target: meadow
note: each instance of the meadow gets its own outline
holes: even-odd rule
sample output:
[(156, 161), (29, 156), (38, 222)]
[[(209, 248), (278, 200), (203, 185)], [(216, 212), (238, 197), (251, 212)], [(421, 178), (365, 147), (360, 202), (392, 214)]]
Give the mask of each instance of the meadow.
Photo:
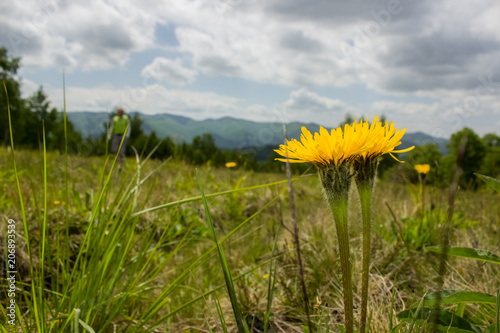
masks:
[[(314, 167), (303, 173), (292, 174), (294, 205), (290, 204), (289, 188), (286, 173), (261, 173), (247, 170), (241, 165), (231, 168), (215, 168), (207, 164), (196, 167), (176, 158), (160, 162), (144, 156), (128, 159), (122, 165), (112, 157), (91, 157), (36, 151), (11, 151), (2, 147), (0, 151), (1, 278), (2, 332), (238, 332), (238, 319), (252, 332), (309, 332), (297, 255), (292, 215), (296, 217), (311, 326), (314, 332), (341, 332), (344, 319), (341, 276), (335, 228)], [(423, 191), (418, 183), (404, 183), (378, 180), (375, 187), (368, 306), (369, 332), (429, 332), (434, 330), (454, 332), (498, 332), (498, 290), (500, 283), (500, 259), (497, 255), (500, 244), (500, 197), (489, 186), (473, 191), (459, 189), (449, 218), (449, 190), (426, 184)], [(358, 193), (352, 186), (349, 204), (351, 253), (355, 319), (359, 317), (361, 280), (362, 227)], [(8, 325), (7, 254), (8, 219), (15, 220), (16, 290), (16, 328)], [(440, 288), (442, 309), (437, 327), (429, 324), (436, 293)], [(451, 245), (443, 270), (439, 247), (447, 234)], [(455, 247), (470, 248), (466, 254), (453, 253)], [(228, 286), (228, 271), (233, 280)]]

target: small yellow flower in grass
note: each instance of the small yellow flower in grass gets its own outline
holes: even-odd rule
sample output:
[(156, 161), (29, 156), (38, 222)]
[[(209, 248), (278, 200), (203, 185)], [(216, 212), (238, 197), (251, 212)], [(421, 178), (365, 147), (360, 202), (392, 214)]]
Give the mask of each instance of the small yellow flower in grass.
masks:
[(414, 166), (414, 169), (419, 173), (423, 174), (427, 174), (430, 170), (430, 165), (428, 164), (421, 164), (423, 165), (418, 164)]
[(266, 274), (262, 277), (265, 279), (269, 278), (269, 274)]
[(54, 204), (57, 205), (61, 204), (61, 202), (57, 200), (56, 201), (55, 199)]
[(224, 165), (228, 168), (232, 168), (237, 166), (237, 163), (235, 162), (228, 162)]

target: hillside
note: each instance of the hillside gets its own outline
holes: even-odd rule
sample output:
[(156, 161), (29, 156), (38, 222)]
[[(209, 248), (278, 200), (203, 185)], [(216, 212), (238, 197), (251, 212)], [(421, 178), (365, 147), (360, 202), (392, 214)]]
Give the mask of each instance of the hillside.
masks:
[[(168, 114), (148, 115), (139, 113), (143, 123), (144, 133), (149, 134), (154, 130), (159, 137), (169, 136), (180, 142), (184, 141), (191, 142), (194, 137), (208, 132), (215, 138), (217, 146), (221, 148), (232, 149), (269, 146), (276, 146), (283, 142), (283, 125), (275, 122), (263, 123), (228, 117), (217, 119), (208, 119), (200, 121), (185, 117)], [(108, 120), (109, 114), (105, 112), (72, 112), (68, 113), (68, 118), (74, 124), (76, 129), (85, 135), (97, 136), (105, 130), (103, 124)], [(421, 132), (405, 134), (401, 147), (406, 147), (414, 145), (422, 145), (430, 142), (437, 144), (442, 152), (446, 152), (446, 144), (448, 140), (440, 138), (436, 138)], [(288, 138), (300, 138), (301, 126), (305, 126), (312, 131), (318, 131), (319, 124), (292, 122), (287, 124)]]

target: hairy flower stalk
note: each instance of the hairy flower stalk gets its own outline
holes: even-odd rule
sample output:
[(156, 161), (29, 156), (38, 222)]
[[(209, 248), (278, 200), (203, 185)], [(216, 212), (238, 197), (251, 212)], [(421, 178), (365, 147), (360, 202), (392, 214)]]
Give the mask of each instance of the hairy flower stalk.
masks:
[(362, 261), (362, 279), (361, 302), (361, 315), (359, 332), (366, 332), (367, 305), (368, 297), (369, 276), (371, 252), (371, 236), (372, 214), (372, 202), (376, 175), (378, 164), (378, 159), (369, 159), (359, 158), (354, 164), (354, 169), (357, 171), (356, 182), (360, 200), (362, 216), (362, 229), (363, 239), (362, 250), (363, 254)]
[(356, 172), (356, 182), (360, 199), (362, 218), (362, 224), (363, 241), (362, 250), (363, 254), (362, 265), (361, 315), (360, 319), (359, 332), (366, 333), (367, 312), (369, 281), (369, 276), (371, 251), (372, 202), (378, 163), (378, 157), (388, 153), (395, 159), (399, 161), (391, 153), (396, 153), (407, 152), (415, 147), (411, 147), (403, 150), (395, 150), (395, 147), (399, 145), (406, 129), (402, 130), (395, 130), (393, 122), (382, 125), (376, 115), (370, 127), (367, 121), (355, 122), (353, 126), (360, 135), (366, 135), (367, 140), (373, 144), (370, 148), (359, 155), (353, 162), (354, 171)]
[(348, 201), (349, 193), (352, 177), (352, 169), (349, 162), (344, 162), (338, 169), (332, 168), (318, 169), (319, 176), (324, 189), (324, 193), (330, 207), (336, 227), (341, 266), (343, 290), (343, 295), (345, 318), (345, 326), (346, 332), (353, 332), (353, 303), (352, 280), (351, 274), (352, 270), (350, 258), (348, 223)]
[[(353, 299), (349, 243), (348, 222), (348, 203), (349, 191), (353, 176), (352, 165), (353, 159), (370, 147), (365, 135), (361, 135), (355, 131), (354, 127), (346, 125), (343, 130), (338, 128), (329, 132), (322, 127), (314, 136), (304, 126), (302, 130), (301, 141), (293, 140), (287, 141), (286, 145), (281, 145), (277, 152), (284, 157), (288, 156), (289, 162), (296, 163), (310, 162), (317, 166), (320, 180), (324, 189), (324, 193), (332, 213), (336, 227), (341, 265), (345, 319), (345, 328), (347, 333), (353, 333), (353, 324), (354, 320), (353, 309)], [(286, 162), (286, 158), (277, 160)]]

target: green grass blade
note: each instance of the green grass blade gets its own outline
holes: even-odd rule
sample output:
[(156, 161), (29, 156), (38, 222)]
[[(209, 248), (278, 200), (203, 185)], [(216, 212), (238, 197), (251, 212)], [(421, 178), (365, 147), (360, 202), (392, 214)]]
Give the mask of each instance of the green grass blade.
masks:
[[(158, 297), (156, 302), (155, 302), (148, 308), (147, 313), (148, 313), (138, 325), (142, 325), (156, 313), (166, 304), (166, 298), (172, 291), (191, 271), (198, 264), (211, 253), (216, 250), (217, 246), (215, 244), (213, 247), (206, 251), (199, 257), (195, 260), (173, 281), (169, 285)], [(280, 194), (278, 194), (261, 208), (256, 212), (246, 219), (222, 238), (220, 241), (221, 244), (262, 212), (274, 202), (279, 198)], [(153, 327), (161, 322), (161, 320), (159, 320), (152, 325)]]
[[(218, 286), (196, 298), (182, 305), (176, 309), (166, 315), (153, 324), (152, 327), (156, 326), (163, 321), (171, 317), (197, 302), (209, 295), (213, 293), (226, 287), (225, 283)], [(233, 278), (233, 282), (234, 281), (238, 280), (260, 268), (277, 259), (278, 258), (272, 258), (252, 268), (252, 269), (248, 270)], [(292, 250), (282, 253), (278, 256), (282, 256), (294, 250)]]
[[(500, 257), (493, 253), (489, 251), (463, 247), (450, 247), (447, 252), (448, 255), (466, 258), (477, 260), (490, 262), (500, 264)], [(440, 246), (433, 246), (424, 248), (428, 251), (442, 254), (443, 248)]]
[[(166, 208), (175, 206), (181, 204), (201, 200), (203, 196), (199, 196), (180, 200), (161, 205), (142, 210), (131, 215), (134, 217), (146, 213)], [(279, 184), (286, 183), (289, 181), (287, 180), (283, 180), (281, 181), (259, 185), (236, 189), (209, 194), (205, 195), (206, 198), (210, 198), (214, 197), (228, 194), (236, 192), (242, 192), (250, 190), (268, 187)], [(305, 175), (291, 179), (295, 181), (307, 176), (309, 175)]]
[(486, 329), (482, 332), (485, 333), (497, 333), (496, 326), (497, 328), (497, 324), (495, 323), (492, 324), (485, 328)]
[(196, 176), (201, 194), (202, 199), (205, 210), (207, 220), (215, 242), (217, 247), (217, 249), (225, 280), (230, 299), (238, 329), (238, 333), (245, 333), (247, 330), (244, 324), (243, 319), (237, 300), (236, 293), (234, 287), (233, 282), (226, 258), (223, 249), (218, 240), (214, 226), (211, 217), (208, 206), (199, 175), (198, 170), (196, 170)]
[(215, 296), (215, 300), (214, 300), (216, 307), (217, 312), (222, 329), (224, 333), (228, 333), (225, 320), (220, 303), (220, 302), (217, 296)]
[(73, 325), (73, 329), (74, 333), (79, 333), (79, 326), (80, 326), (79, 322), (79, 318), (81, 310), (79, 309), (74, 309)]
[(95, 331), (88, 325), (83, 321), (80, 318), (78, 321), (81, 326), (88, 332), (91, 333), (95, 333)]
[(500, 180), (487, 176), (475, 173), (475, 175), (483, 181), (497, 192), (500, 193)]
[[(417, 308), (415, 314), (412, 319), (410, 326), (408, 330), (408, 333), (412, 333), (413, 329), (414, 326), (421, 310), (424, 303), (424, 299), (426, 295), (424, 295), (421, 299)], [(400, 313), (396, 316), (399, 318)], [(409, 311), (411, 311), (410, 309)]]
[[(4, 80), (3, 79), (4, 92), (5, 90), (7, 104), (8, 118), (9, 131), (11, 147), (11, 153), (16, 184), (19, 197), (20, 207), (22, 216), (25, 240), (26, 244), (26, 248), (28, 253), (30, 265), (30, 270), (31, 290), (36, 291), (35, 282), (35, 277), (33, 267), (33, 259), (32, 255), (27, 221), (27, 217), (22, 194), (16, 162), (15, 157), (15, 153), (13, 135), (10, 107), (7, 88)], [(34, 307), (31, 309), (35, 316), (35, 321), (38, 331), (41, 331), (41, 326), (44, 319), (40, 316), (38, 306), (38, 297), (34, 291), (31, 305)]]
[(413, 324), (417, 323), (422, 326), (420, 332), (429, 332), (430, 327), (435, 327), (437, 331), (444, 332), (467, 333), (471, 332), (476, 333), (478, 332), (477, 328), (468, 320), (460, 317), (448, 311), (444, 310), (441, 311), (436, 323), (432, 323), (431, 320), (434, 314), (434, 309), (431, 307), (425, 307), (413, 315), (414, 308), (398, 313), (397, 317), (402, 321), (412, 323), (411, 329), (413, 328)]
[(269, 319), (270, 317), (273, 300), (275, 290), (276, 272), (276, 265), (274, 259), (274, 254), (277, 247), (278, 236), (281, 228), (279, 226), (276, 234), (271, 253), (271, 257), (272, 259), (270, 263), (269, 273), (268, 290), (268, 298), (264, 320), (264, 333), (267, 333), (269, 324)]
[(459, 317), (463, 317), (465, 312), (466, 303), (459, 303), (456, 308), (455, 311), (455, 312)]
[[(496, 304), (497, 297), (483, 293), (479, 292), (470, 291), (444, 290), (441, 293), (441, 304), (444, 305), (450, 304), (471, 303)], [(435, 305), (436, 300), (437, 296), (437, 292), (427, 294), (424, 299), (426, 306), (431, 306)], [(416, 304), (412, 305), (416, 307)]]
[(65, 228), (65, 245), (66, 251), (65, 262), (66, 272), (64, 272), (64, 276), (68, 276), (70, 267), (70, 256), (71, 254), (69, 240), (69, 221), (68, 217), (69, 203), (69, 186), (68, 167), (69, 163), (68, 150), (67, 122), (66, 102), (65, 87), (65, 74), (63, 70), (63, 114), (64, 136), (65, 141), (64, 162), (64, 171), (65, 193), (65, 210), (64, 214)]
[[(45, 265), (45, 256), (46, 238), (47, 216), (47, 159), (46, 146), (45, 129), (45, 125), (43, 121), (42, 123), (43, 149), (43, 184), (44, 190), (43, 194), (44, 208), (42, 224), (41, 244), (40, 263), (40, 277), (39, 284), (41, 308), (41, 312), (42, 318), (45, 318), (45, 305), (44, 307), (45, 299), (44, 295), (45, 273), (44, 269)], [(43, 333), (45, 330), (45, 325), (41, 325), (42, 330), (40, 331)]]
[(500, 288), (497, 293), (496, 313), (496, 333), (500, 333)]
[[(97, 216), (101, 209), (101, 205), (106, 192), (107, 187), (110, 182), (112, 173), (116, 164), (118, 157), (118, 152), (114, 158), (114, 159), (107, 176), (104, 182), (97, 201), (91, 215), (88, 228), (85, 234), (76, 258), (74, 265), (74, 269), (71, 270), (71, 274), (67, 280), (67, 284), (64, 290), (63, 294), (68, 296), (68, 291), (73, 280), (75, 273), (81, 271), (86, 271), (85, 267), (86, 263), (83, 263), (83, 267), (76, 269), (78, 266), (84, 253), (88, 252), (90, 241), (89, 239), (91, 234), (94, 229), (94, 222)], [(120, 144), (119, 151), (123, 142), (123, 137)]]

